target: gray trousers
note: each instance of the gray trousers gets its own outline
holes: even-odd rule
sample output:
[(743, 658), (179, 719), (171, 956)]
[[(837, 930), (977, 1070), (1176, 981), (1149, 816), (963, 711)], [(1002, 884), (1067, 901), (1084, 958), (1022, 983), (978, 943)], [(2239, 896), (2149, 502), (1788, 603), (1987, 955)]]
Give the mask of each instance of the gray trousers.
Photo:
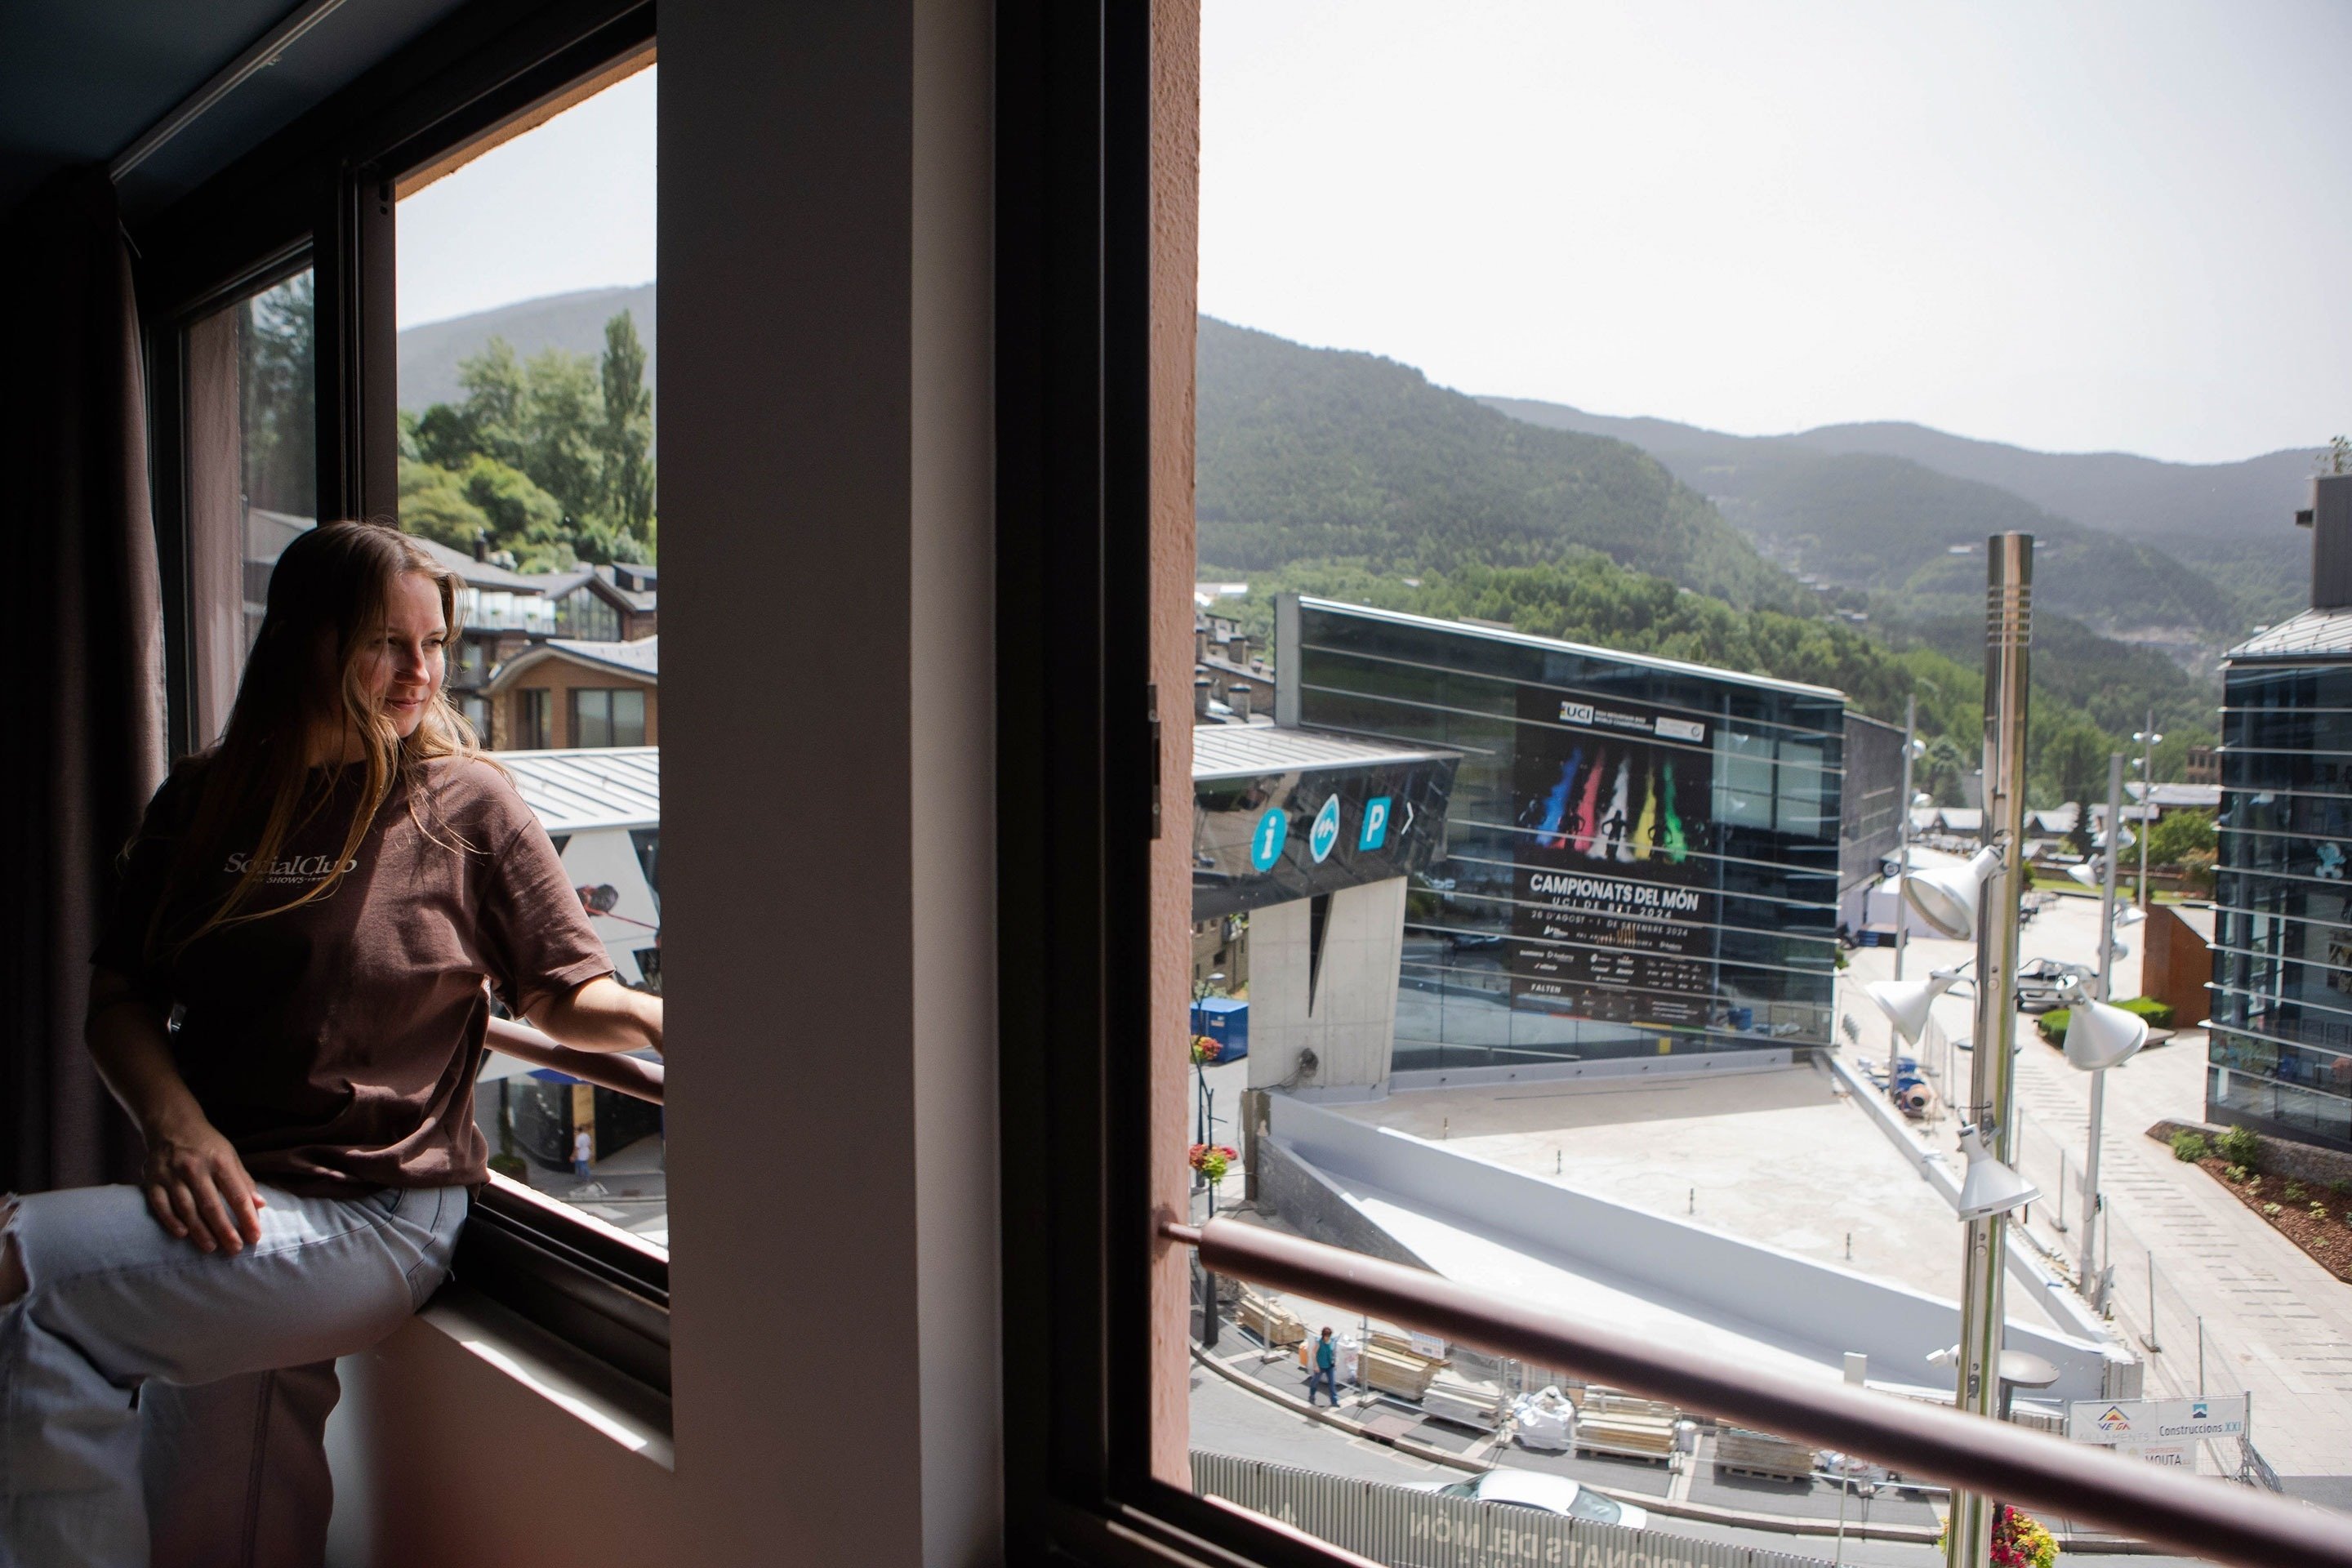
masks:
[(28, 1282), (24, 1297), (0, 1309), (0, 1568), (313, 1568), (322, 1561), (332, 1494), (323, 1450), (323, 1427), (339, 1394), (334, 1359), (376, 1343), (408, 1318), (445, 1279), (468, 1202), (465, 1188), (389, 1190), (358, 1199), (299, 1198), (263, 1186), (262, 1240), (237, 1254), (205, 1253), (162, 1230), (135, 1187), (112, 1185), (22, 1196), (8, 1225)]

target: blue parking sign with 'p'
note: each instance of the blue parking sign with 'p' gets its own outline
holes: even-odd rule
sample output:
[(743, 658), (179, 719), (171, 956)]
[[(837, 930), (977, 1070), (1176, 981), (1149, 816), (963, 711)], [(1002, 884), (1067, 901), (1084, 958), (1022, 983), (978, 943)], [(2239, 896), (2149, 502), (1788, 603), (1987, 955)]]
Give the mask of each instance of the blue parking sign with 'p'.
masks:
[(1360, 851), (1378, 850), (1383, 846), (1389, 820), (1391, 798), (1383, 795), (1370, 798), (1365, 805), (1358, 847)]

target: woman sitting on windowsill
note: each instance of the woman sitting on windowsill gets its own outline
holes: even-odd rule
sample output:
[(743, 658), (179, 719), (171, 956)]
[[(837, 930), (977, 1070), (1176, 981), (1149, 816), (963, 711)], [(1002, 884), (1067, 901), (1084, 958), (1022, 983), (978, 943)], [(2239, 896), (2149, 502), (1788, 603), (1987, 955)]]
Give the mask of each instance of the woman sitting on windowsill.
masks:
[(321, 1561), (331, 1494), (321, 1438), (338, 1391), (333, 1362), (390, 1334), (440, 1285), (488, 1152), (471, 1111), (492, 991), (560, 1042), (590, 1051), (660, 1047), (661, 1002), (620, 985), (542, 827), (441, 693), (459, 584), (404, 534), (375, 524), (333, 523), (300, 536), (284, 551), (225, 738), (173, 772), (125, 855), (120, 895), (95, 956), (86, 1039), (100, 1073), (145, 1137), (142, 1184), (33, 1194), (0, 1217), (0, 1564), (308, 1564)]

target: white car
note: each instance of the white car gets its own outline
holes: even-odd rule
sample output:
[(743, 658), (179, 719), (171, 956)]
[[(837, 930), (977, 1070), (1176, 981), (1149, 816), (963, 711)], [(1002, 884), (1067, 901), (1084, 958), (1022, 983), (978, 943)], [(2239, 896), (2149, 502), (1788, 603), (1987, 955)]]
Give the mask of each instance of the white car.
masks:
[(1565, 1477), (1517, 1468), (1497, 1468), (1469, 1480), (1436, 1487), (1439, 1495), (1548, 1511), (1577, 1519), (1637, 1530), (1645, 1529), (1650, 1520), (1644, 1509), (1617, 1501)]

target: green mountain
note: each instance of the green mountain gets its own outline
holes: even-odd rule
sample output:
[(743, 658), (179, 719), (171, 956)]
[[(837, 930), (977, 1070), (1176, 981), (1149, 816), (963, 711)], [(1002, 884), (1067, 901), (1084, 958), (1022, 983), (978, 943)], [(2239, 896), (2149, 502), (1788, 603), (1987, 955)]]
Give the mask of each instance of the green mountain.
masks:
[[(1950, 613), (1973, 605), (1983, 589), (1983, 542), (1989, 534), (2017, 529), (2036, 535), (2036, 604), (2113, 633), (2187, 654), (2217, 652), (2256, 618), (2242, 595), (2147, 541), (2085, 524), (1991, 482), (1943, 471), (1912, 456), (1892, 451), (1824, 449), (1827, 431), (1777, 437), (1740, 437), (1660, 420), (1615, 420), (1556, 405), (1500, 398), (1484, 400), (1504, 412), (1542, 426), (1614, 436), (1642, 445), (1776, 559), (1821, 582), (1895, 597), (1897, 605), (1916, 612)], [(1931, 456), (1943, 452), (1939, 433), (1906, 426), (1927, 439), (1905, 445)], [(1990, 446), (1953, 440), (1957, 450)], [(2047, 456), (2000, 448), (2024, 459)], [(1899, 427), (1846, 426), (1847, 432)]]
[(1790, 578), (1654, 458), (1620, 440), (1539, 428), (1429, 383), (1418, 370), (1370, 354), (1313, 349), (1202, 317), (1198, 353), (1196, 514), (1203, 570), (1253, 573), (1303, 561), (1352, 559), (1381, 568), (1445, 570), (1464, 562), (1502, 566), (1561, 561), (1580, 547), (1739, 605), (1796, 606), (1804, 596)]
[(465, 395), (458, 383), (459, 362), (482, 351), (492, 337), (503, 337), (523, 361), (551, 348), (593, 356), (603, 353), (606, 321), (626, 310), (631, 313), (646, 353), (644, 384), (657, 394), (656, 285), (646, 285), (596, 289), (532, 299), (466, 316), (417, 325), (399, 332), (397, 340), (398, 407), (417, 414), (436, 403), (459, 404)]

